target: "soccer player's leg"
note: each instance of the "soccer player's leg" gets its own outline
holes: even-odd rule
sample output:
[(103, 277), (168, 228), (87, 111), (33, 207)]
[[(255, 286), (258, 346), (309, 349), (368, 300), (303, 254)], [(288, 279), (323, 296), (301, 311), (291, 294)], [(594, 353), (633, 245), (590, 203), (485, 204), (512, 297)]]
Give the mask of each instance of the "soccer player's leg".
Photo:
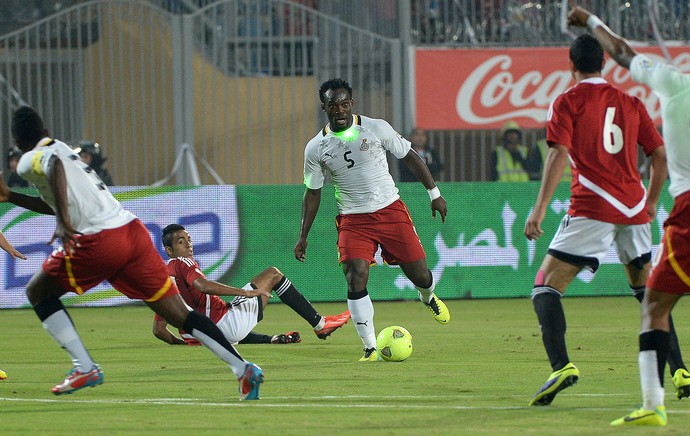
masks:
[(249, 362), (245, 361), (220, 330), (209, 318), (195, 311), (190, 311), (179, 294), (174, 294), (155, 301), (147, 301), (148, 305), (157, 313), (169, 321), (171, 325), (183, 329), (191, 334), (218, 357), (229, 365), (239, 381), (240, 400), (259, 399), (258, 392), (259, 384), (263, 382), (263, 373), (259, 367)]
[[(667, 359), (669, 366), (670, 373), (675, 388), (675, 392), (678, 399), (690, 397), (690, 374), (683, 360), (678, 338), (674, 325), (672, 315), (669, 313), (669, 349)], [(633, 286), (631, 283), (630, 287), (634, 297), (641, 303), (644, 297), (645, 291), (645, 286)]]
[(175, 285), (169, 277), (167, 267), (152, 242), (148, 230), (136, 219), (129, 228), (129, 260), (125, 267), (115, 276), (110, 279), (112, 285), (119, 291), (131, 298), (140, 298), (153, 310), (168, 321), (171, 325), (192, 335), (218, 357), (229, 365), (240, 382), (240, 399), (258, 399), (258, 388), (263, 379), (261, 368), (244, 360), (216, 324), (209, 318), (197, 312), (190, 310), (180, 295)]
[(339, 215), (336, 220), (338, 235), (337, 243), (339, 260), (347, 282), (347, 305), (356, 330), (362, 342), (364, 350), (364, 356), (358, 360), (365, 362), (372, 361), (378, 361), (379, 357), (376, 351), (376, 333), (374, 323), (374, 307), (367, 288), (370, 266), (375, 262), (374, 257), (378, 247), (377, 239), (377, 228), (372, 224), (368, 214), (352, 214), (348, 215)]
[(57, 290), (61, 287), (50, 277), (44, 271), (40, 270), (32, 278), (27, 286), (27, 295), (44, 328), (48, 333), (62, 348), (66, 350), (72, 359), (73, 367), (62, 382), (52, 388), (52, 392), (57, 395), (69, 394), (86, 387), (93, 387), (103, 383), (103, 374), (99, 366), (95, 363), (82, 342), (71, 319), (59, 297), (63, 292)]
[[(686, 397), (690, 397), (690, 374), (683, 360), (678, 338), (671, 314), (669, 314), (669, 349), (667, 359), (671, 376), (673, 381), (677, 398), (681, 399)], [(649, 275), (651, 260), (651, 252), (642, 255), (625, 264), (626, 275), (627, 274), (632, 295), (641, 303), (644, 297), (647, 279)]]
[(639, 340), (640, 351), (638, 357), (643, 400), (643, 404), (641, 408), (611, 422), (613, 426), (645, 425), (658, 426), (666, 426), (667, 418), (664, 401), (664, 389), (663, 384), (666, 361), (669, 345), (669, 317), (671, 310), (680, 297), (680, 294), (672, 294), (655, 291), (647, 288), (642, 304), (642, 325)]
[(273, 290), (280, 299), (312, 326), (318, 338), (325, 339), (336, 330), (344, 325), (350, 319), (350, 312), (346, 311), (338, 315), (326, 316), (321, 316), (308, 300), (299, 291), (289, 279), (285, 276), (275, 267), (269, 267), (253, 278), (252, 283), (259, 287), (264, 286)]
[(351, 259), (342, 264), (348, 284), (348, 307), (357, 332), (363, 342), (364, 355), (359, 361), (378, 361), (380, 359), (376, 350), (376, 334), (374, 324), (374, 307), (366, 286), (369, 270), (369, 265), (364, 259)]
[(546, 256), (537, 275), (531, 296), (535, 312), (537, 316), (542, 334), (542, 340), (553, 371), (544, 384), (534, 395), (529, 404), (540, 406), (551, 404), (558, 392), (575, 384), (579, 379), (579, 371), (570, 361), (567, 350), (565, 338), (566, 330), (566, 320), (561, 300), (563, 292), (582, 268), (582, 259), (576, 262), (573, 258), (568, 262), (555, 257), (551, 251)]
[(434, 293), (435, 283), (432, 272), (428, 268), (426, 262), (426, 258), (409, 263), (399, 264), (405, 275), (411, 280), (418, 292), (419, 299), (429, 310), (432, 316), (438, 323), (447, 324), (450, 320), (450, 313), (444, 302)]
[(377, 227), (379, 241), (382, 248), (382, 256), (385, 262), (391, 265), (399, 265), (406, 276), (414, 285), (418, 291), (420, 300), (428, 309), (435, 320), (441, 324), (447, 324), (450, 320), (450, 313), (447, 307), (434, 292), (435, 286), (433, 274), (429, 269), (426, 260), (426, 254), (417, 234), (407, 208), (401, 200), (384, 209), (386, 220)]

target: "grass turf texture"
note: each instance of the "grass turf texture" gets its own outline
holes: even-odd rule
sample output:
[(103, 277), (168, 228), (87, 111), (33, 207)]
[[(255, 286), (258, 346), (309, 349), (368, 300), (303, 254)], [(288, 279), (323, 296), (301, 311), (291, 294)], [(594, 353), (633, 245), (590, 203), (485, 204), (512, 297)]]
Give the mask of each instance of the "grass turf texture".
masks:
[[(31, 310), (0, 311), (0, 367), (8, 373), (8, 379), (0, 384), (0, 434), (104, 434), (121, 433), (201, 434), (228, 433), (285, 435), (332, 434), (619, 434), (686, 434), (690, 421), (690, 400), (677, 401), (669, 375), (665, 381), (670, 425), (665, 428), (611, 429), (608, 422), (635, 409), (641, 402), (637, 364), (638, 304), (632, 297), (564, 298), (570, 356), (581, 372), (580, 383), (560, 393), (550, 407), (528, 407), (527, 403), (551, 372), (542, 344), (536, 319), (529, 299), (446, 301), (453, 317), (449, 325), (438, 325), (419, 302), (375, 302), (377, 329), (402, 324), (413, 336), (414, 352), (406, 362), (357, 363), (363, 351), (351, 321), (325, 341), (318, 340), (307, 324), (283, 304), (271, 304), (257, 330), (270, 334), (299, 329), (304, 342), (286, 345), (244, 345), (239, 348), (244, 357), (260, 365), (266, 374), (259, 402), (238, 402), (237, 383), (230, 370), (203, 347), (169, 346), (157, 340), (151, 335), (152, 313), (145, 306), (69, 310), (91, 354), (104, 370), (105, 384), (60, 397), (50, 394), (50, 388), (61, 380), (70, 367), (69, 356), (50, 339)], [(681, 317), (686, 303), (682, 301), (675, 310), (682, 347), (690, 341), (689, 322)], [(345, 303), (316, 304), (321, 314), (335, 314), (345, 310)]]

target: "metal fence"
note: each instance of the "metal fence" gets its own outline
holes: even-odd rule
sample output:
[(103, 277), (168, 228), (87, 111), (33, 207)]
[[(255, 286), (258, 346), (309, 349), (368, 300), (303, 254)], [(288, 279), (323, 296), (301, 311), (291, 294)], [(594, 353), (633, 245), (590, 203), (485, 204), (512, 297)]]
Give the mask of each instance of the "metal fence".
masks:
[[(418, 46), (481, 47), (567, 45), (571, 37), (563, 27), (564, 1), (472, 0), (352, 0), (345, 2), (326, 0), (68, 0), (4, 1), (0, 13), (0, 104), (0, 138), (4, 147), (10, 146), (9, 119), (16, 105), (28, 103), (38, 108), (54, 136), (74, 144), (83, 139), (99, 141), (108, 159), (107, 165), (117, 184), (188, 183), (300, 183), (303, 146), (326, 121), (318, 106), (317, 88), (321, 81), (339, 75), (352, 83), (358, 112), (387, 119), (402, 133), (407, 133), (413, 125), (410, 55)], [(606, 20), (616, 30), (636, 40), (654, 42), (650, 13), (663, 23), (660, 35), (663, 39), (687, 42), (689, 2), (671, 0), (626, 2), (622, 1), (588, 0), (580, 2)], [(430, 131), (431, 142), (441, 151), (445, 166), (441, 181), (487, 180), (488, 157), (497, 140), (497, 131)], [(542, 131), (525, 131), (526, 143), (535, 143)]]
[(346, 77), (355, 89), (357, 101), (369, 114), (400, 122), (390, 108), (403, 106), (393, 88), (402, 89), (402, 80), (390, 66), (399, 64), (400, 43), (336, 20), (313, 9), (287, 1), (253, 2), (234, 0), (217, 1), (184, 14), (147, 2), (128, 0), (100, 1), (81, 3), (0, 38), (0, 88), (5, 98), (0, 104), (0, 135), (3, 144), (10, 144), (9, 125), (12, 110), (21, 103), (35, 106), (44, 116), (52, 135), (73, 144), (83, 139), (98, 141), (108, 158), (108, 165), (116, 184), (189, 183), (302, 183), (303, 144), (324, 126), (325, 119), (319, 111), (318, 88), (320, 81), (336, 75)]
[[(570, 37), (563, 25), (564, 8), (568, 10), (568, 1), (488, 0), (419, 0), (413, 2), (412, 29), (415, 42), (421, 45), (470, 46), (527, 46), (560, 45), (569, 43)], [(649, 17), (652, 13), (663, 25), (662, 33), (663, 39), (685, 41), (690, 40), (690, 29), (687, 22), (690, 5), (687, 1), (669, 0), (643, 0), (629, 1), (607, 0), (582, 0), (577, 3), (596, 13), (615, 31), (635, 40), (645, 41), (654, 39)]]

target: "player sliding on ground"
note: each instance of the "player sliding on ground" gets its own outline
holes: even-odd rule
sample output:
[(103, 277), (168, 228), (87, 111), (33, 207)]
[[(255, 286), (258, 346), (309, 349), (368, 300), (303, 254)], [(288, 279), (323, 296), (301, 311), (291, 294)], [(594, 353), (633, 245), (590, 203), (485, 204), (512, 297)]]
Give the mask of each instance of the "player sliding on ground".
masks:
[[(264, 294), (257, 298), (247, 297), (256, 289), (272, 290), (286, 304), (312, 326), (317, 337), (324, 339), (347, 322), (350, 317), (349, 310), (334, 316), (321, 316), (311, 304), (277, 268), (269, 267), (260, 273), (241, 289), (206, 279), (194, 257), (192, 238), (182, 225), (172, 224), (164, 228), (162, 234), (163, 245), (169, 257), (168, 268), (185, 302), (194, 309), (209, 316), (231, 343), (241, 343), (262, 318), (269, 296)], [(154, 321), (154, 335), (167, 343), (172, 343), (176, 339), (183, 342), (169, 331), (165, 319), (156, 314)], [(297, 342), (299, 335), (292, 332), (288, 336), (292, 342)], [(228, 304), (219, 296), (237, 296)]]

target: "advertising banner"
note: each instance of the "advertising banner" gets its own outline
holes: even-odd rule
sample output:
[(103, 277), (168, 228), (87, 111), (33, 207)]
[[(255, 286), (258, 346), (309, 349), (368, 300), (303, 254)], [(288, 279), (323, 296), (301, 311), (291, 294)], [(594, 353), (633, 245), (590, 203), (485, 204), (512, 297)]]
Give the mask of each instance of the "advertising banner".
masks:
[[(183, 224), (189, 231), (194, 243), (194, 254), (208, 278), (240, 287), (265, 268), (275, 266), (283, 272), (311, 302), (346, 300), (346, 282), (337, 259), (335, 222), (336, 209), (333, 188), (324, 186), (320, 209), (309, 236), (305, 264), (294, 259), (293, 248), (299, 232), (303, 186), (224, 186), (193, 187), (113, 187), (113, 191), (126, 208), (138, 215), (147, 227), (161, 255), (167, 259), (160, 241), (162, 228), (171, 223)], [(528, 241), (521, 232), (539, 189), (539, 183), (478, 182), (474, 183), (441, 183), (440, 187), (448, 203), (449, 213), (445, 224), (432, 219), (427, 193), (419, 183), (399, 183), (400, 193), (409, 208), (427, 255), (428, 264), (437, 281), (437, 293), (445, 299), (529, 297), (536, 273), (551, 240), (569, 205), (569, 186), (562, 183), (552, 200), (543, 224), (544, 236), (537, 241)], [(0, 228), (11, 243), (28, 257), (28, 261), (16, 260), (0, 250), (0, 308), (28, 307), (24, 290), (26, 283), (54, 247), (46, 245), (52, 236), (55, 224), (54, 216), (43, 216), (3, 203), (0, 207)], [(623, 270), (612, 247), (597, 274), (581, 272), (565, 294), (574, 296), (626, 295), (630, 293)], [(368, 289), (373, 300), (404, 300), (417, 298), (417, 293), (398, 267), (385, 265), (377, 254), (377, 264), (371, 268)], [(66, 305), (114, 305), (131, 303), (106, 282), (81, 296), (69, 293), (63, 298)], [(661, 233), (661, 224), (671, 211), (672, 199), (664, 190), (656, 219), (652, 224), (653, 243), (658, 244)]]
[[(136, 214), (148, 229), (161, 256), (167, 259), (161, 240), (162, 228), (171, 223), (183, 224), (194, 236), (194, 256), (204, 267), (205, 274), (211, 279), (217, 279), (231, 267), (235, 261), (239, 247), (238, 213), (234, 186), (204, 186), (200, 187), (111, 187), (110, 189), (126, 208)], [(42, 215), (3, 203), (0, 207), (0, 228), (6, 237), (29, 260), (13, 259), (5, 251), (0, 251), (0, 308), (29, 307), (24, 288), (31, 277), (41, 266), (44, 259), (59, 245), (60, 241), (47, 245), (55, 229), (55, 216)], [(67, 305), (100, 306), (131, 303), (128, 299), (116, 291), (107, 283), (103, 283), (81, 296), (71, 293), (66, 294), (62, 301)]]
[[(549, 105), (556, 97), (575, 84), (569, 68), (568, 47), (532, 47), (528, 48), (474, 49), (415, 49), (415, 113), (416, 127), (432, 130), (482, 129), (499, 129), (507, 120), (514, 120), (524, 128), (539, 128), (544, 126)], [(610, 83), (642, 100), (653, 119), (660, 124), (658, 99), (648, 88), (633, 81), (628, 71), (608, 57), (601, 75)], [(690, 53), (687, 46), (668, 47), (674, 64), (684, 71), (690, 71)], [(659, 49), (650, 47), (635, 48), (653, 57), (664, 60)]]

